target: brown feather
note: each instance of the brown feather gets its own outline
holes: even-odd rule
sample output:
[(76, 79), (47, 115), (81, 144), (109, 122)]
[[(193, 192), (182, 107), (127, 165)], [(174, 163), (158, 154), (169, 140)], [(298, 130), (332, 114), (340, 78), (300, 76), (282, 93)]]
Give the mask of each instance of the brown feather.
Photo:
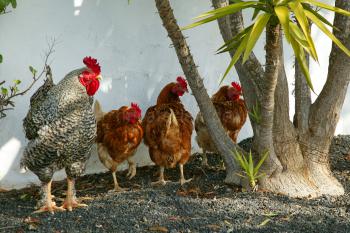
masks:
[[(237, 142), (237, 137), (239, 132), (243, 126), (246, 121), (247, 115), (247, 110), (244, 101), (241, 99), (234, 100), (230, 100), (227, 93), (232, 87), (227, 86), (223, 86), (213, 95), (211, 99), (218, 114), (220, 120), (227, 134), (229, 135), (233, 142)], [(196, 118), (195, 123), (195, 128), (197, 135), (196, 139), (198, 144), (204, 151), (208, 151), (215, 152), (217, 151), (211, 139), (205, 124), (201, 113), (199, 112)]]
[(143, 130), (141, 124), (141, 120), (134, 124), (132, 124), (123, 119), (125, 113), (128, 109), (128, 107), (124, 106), (117, 110), (113, 110), (105, 114), (102, 119), (98, 122), (97, 127), (97, 138), (96, 140), (99, 145), (105, 147), (105, 149), (108, 153), (110, 158), (117, 164), (119, 164), (134, 154), (142, 139), (143, 135)]
[(185, 164), (189, 158), (191, 150), (191, 136), (193, 129), (192, 117), (189, 112), (187, 112), (181, 103), (179, 97), (175, 95), (171, 92), (174, 82), (166, 85), (160, 93), (157, 100), (157, 105), (150, 107), (147, 111), (143, 120), (142, 124), (145, 131), (144, 138), (144, 142), (149, 148), (150, 157), (154, 163), (160, 166), (167, 167), (167, 168), (176, 166), (177, 163)]

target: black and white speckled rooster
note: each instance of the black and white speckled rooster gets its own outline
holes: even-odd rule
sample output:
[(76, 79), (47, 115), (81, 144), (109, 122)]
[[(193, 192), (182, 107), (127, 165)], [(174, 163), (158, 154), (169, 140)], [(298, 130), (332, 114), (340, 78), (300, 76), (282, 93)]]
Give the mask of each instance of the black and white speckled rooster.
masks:
[[(92, 110), (93, 96), (99, 88), (100, 71), (100, 67), (96, 59), (89, 57), (85, 57), (83, 61), (86, 67), (72, 71), (63, 78), (58, 84), (54, 85), (50, 76), (31, 98), (29, 111), (23, 121), (23, 125), (26, 136), (29, 140), (24, 152), (21, 162), (21, 167), (30, 170), (36, 174), (42, 183), (42, 198), (39, 202), (39, 209), (35, 212), (55, 211), (67, 209), (70, 211), (76, 207), (86, 206), (77, 202), (75, 195), (74, 180), (84, 172), (86, 162), (90, 155), (90, 151), (96, 137), (96, 122), (94, 114)], [(64, 168), (67, 175), (68, 188), (65, 201), (61, 207), (57, 207), (52, 199), (51, 190), (51, 184), (53, 173)]]

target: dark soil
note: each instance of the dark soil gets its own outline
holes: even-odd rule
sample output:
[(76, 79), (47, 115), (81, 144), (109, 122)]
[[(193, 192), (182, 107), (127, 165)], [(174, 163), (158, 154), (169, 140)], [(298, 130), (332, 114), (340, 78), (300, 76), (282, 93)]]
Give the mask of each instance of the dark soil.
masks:
[[(344, 186), (346, 190), (346, 195), (339, 197), (324, 196), (313, 200), (289, 198), (285, 196), (264, 192), (249, 193), (243, 191), (238, 187), (227, 186), (223, 182), (226, 173), (221, 168), (222, 162), (219, 156), (215, 155), (208, 156), (210, 164), (217, 166), (215, 170), (202, 169), (200, 155), (195, 153), (185, 167), (186, 178), (193, 177), (193, 181), (181, 188), (179, 184), (171, 183), (163, 187), (153, 187), (149, 184), (156, 179), (157, 168), (153, 167), (147, 167), (139, 168), (136, 176), (130, 181), (125, 179), (126, 172), (119, 173), (118, 178), (122, 187), (129, 187), (131, 191), (115, 194), (106, 193), (114, 187), (110, 173), (87, 175), (77, 180), (77, 196), (89, 206), (85, 208), (76, 209), (72, 212), (57, 212), (53, 215), (48, 213), (38, 214), (32, 214), (38, 198), (38, 186), (6, 192), (0, 192), (0, 232), (70, 232), (183, 232), (350, 232), (350, 160), (348, 156), (350, 151), (350, 136), (337, 136), (333, 142), (331, 149), (331, 165), (334, 173)], [(53, 182), (53, 193), (56, 197), (57, 205), (61, 204), (65, 196), (66, 182)], [(178, 169), (166, 170), (166, 178), (176, 182), (179, 178)], [(249, 140), (242, 142), (249, 149)]]

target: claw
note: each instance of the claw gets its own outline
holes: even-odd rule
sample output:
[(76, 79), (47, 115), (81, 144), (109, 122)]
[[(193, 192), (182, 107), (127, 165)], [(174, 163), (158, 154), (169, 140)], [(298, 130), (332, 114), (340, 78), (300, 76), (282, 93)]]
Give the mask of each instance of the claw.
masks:
[(42, 188), (43, 201), (45, 204), (32, 213), (38, 213), (49, 212), (52, 214), (56, 211), (65, 211), (65, 209), (61, 207), (57, 207), (55, 202), (52, 200), (54, 197), (51, 193), (51, 187), (52, 181), (47, 182), (49, 183), (43, 183)]
[(155, 182), (152, 182), (151, 185), (154, 186), (160, 185), (163, 186), (167, 184), (165, 183), (169, 183), (172, 181), (166, 181), (164, 178), (164, 167), (160, 167), (159, 172), (159, 180)]
[(187, 179), (187, 180), (183, 178), (181, 178), (179, 182), (181, 186), (184, 185), (184, 184), (189, 182), (193, 180), (193, 178)]
[(162, 179), (159, 180), (155, 182), (152, 182), (151, 185), (154, 186), (163, 186), (167, 184), (167, 183), (171, 183), (171, 181)]
[(117, 186), (113, 189), (108, 191), (108, 193), (114, 194), (112, 193), (116, 194), (115, 193), (125, 192), (129, 190), (130, 189), (124, 188), (119, 187), (121, 186)]
[(134, 163), (130, 161), (128, 161), (129, 165), (129, 167), (127, 175), (126, 175), (129, 180), (133, 178), (136, 174), (136, 167), (135, 163)]
[(62, 206), (62, 208), (64, 208), (68, 210), (68, 211), (72, 211), (74, 209), (72, 208), (87, 207), (87, 205), (85, 204), (78, 203), (78, 202), (75, 197), (74, 190), (74, 180), (72, 179), (67, 178), (67, 183), (68, 185), (66, 198)]
[(127, 175), (126, 175), (129, 180), (133, 178), (136, 174), (136, 166), (134, 165), (130, 167), (129, 168)]
[(66, 210), (71, 211), (74, 209), (72, 208), (87, 207), (88, 205), (80, 203), (79, 203), (75, 200), (74, 199), (72, 200), (71, 201), (66, 199), (66, 200), (63, 204), (61, 208), (68, 209)]
[(43, 206), (37, 210), (32, 213), (36, 213), (51, 212), (49, 213), (54, 214), (55, 211), (65, 211), (66, 209), (62, 207), (59, 207), (55, 205), (55, 202), (52, 202), (52, 205), (50, 206), (47, 205)]
[(186, 180), (184, 176), (183, 165), (184, 164), (179, 164), (180, 172), (180, 179), (179, 184), (180, 182), (181, 186), (186, 183), (191, 181), (193, 178)]

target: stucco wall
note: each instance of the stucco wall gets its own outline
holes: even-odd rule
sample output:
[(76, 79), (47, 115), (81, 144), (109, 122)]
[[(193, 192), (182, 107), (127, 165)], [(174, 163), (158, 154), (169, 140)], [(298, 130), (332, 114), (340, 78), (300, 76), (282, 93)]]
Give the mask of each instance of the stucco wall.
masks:
[[(160, 89), (166, 84), (182, 73), (176, 55), (164, 30), (152, 0), (134, 0), (129, 6), (126, 0), (34, 0), (28, 1), (18, 0), (18, 7), (12, 12), (0, 17), (0, 52), (4, 57), (4, 62), (0, 66), (0, 79), (10, 82), (14, 79), (23, 79), (21, 87), (27, 86), (30, 82), (29, 64), (40, 70), (43, 63), (43, 55), (51, 38), (56, 38), (58, 42), (50, 61), (56, 83), (68, 72), (82, 65), (82, 58), (88, 54), (98, 59), (102, 67), (103, 80), (100, 90), (96, 96), (105, 111), (133, 102), (138, 102), (144, 111), (154, 103)], [(16, 110), (8, 112), (8, 116), (0, 121), (0, 188), (17, 188), (39, 182), (36, 176), (30, 172), (19, 174), (19, 162), (23, 149), (27, 142), (22, 131), (22, 121), (28, 109), (30, 95), (42, 84), (41, 80), (27, 95), (16, 98)], [(218, 87), (218, 80), (222, 75), (229, 61), (228, 55), (214, 55), (215, 50), (223, 43), (215, 22), (186, 32), (190, 46), (209, 93), (212, 94)], [(211, 8), (210, 1), (196, 0), (172, 0), (174, 11), (180, 25), (187, 25), (194, 16)], [(326, 77), (330, 42), (315, 31), (321, 60), (319, 65), (313, 64), (311, 69), (316, 90), (320, 90)], [(336, 133), (350, 133), (349, 122), (344, 121), (350, 116), (350, 101), (347, 97)], [(99, 172), (106, 169), (99, 162), (94, 148), (88, 166), (87, 173)], [(182, 99), (187, 109), (195, 116), (198, 108), (192, 95), (187, 94)], [(139, 165), (150, 164), (148, 153), (144, 145), (141, 145), (136, 155)], [(287, 72), (290, 79), (292, 78), (293, 58), (288, 48), (286, 48)], [(239, 140), (252, 135), (249, 123), (244, 126), (240, 134)], [(255, 52), (262, 61), (264, 57), (262, 41), (260, 42)], [(64, 172), (55, 173), (55, 179), (65, 178)], [(238, 79), (233, 71), (227, 82)], [(197, 144), (193, 141), (193, 151), (199, 150)]]

